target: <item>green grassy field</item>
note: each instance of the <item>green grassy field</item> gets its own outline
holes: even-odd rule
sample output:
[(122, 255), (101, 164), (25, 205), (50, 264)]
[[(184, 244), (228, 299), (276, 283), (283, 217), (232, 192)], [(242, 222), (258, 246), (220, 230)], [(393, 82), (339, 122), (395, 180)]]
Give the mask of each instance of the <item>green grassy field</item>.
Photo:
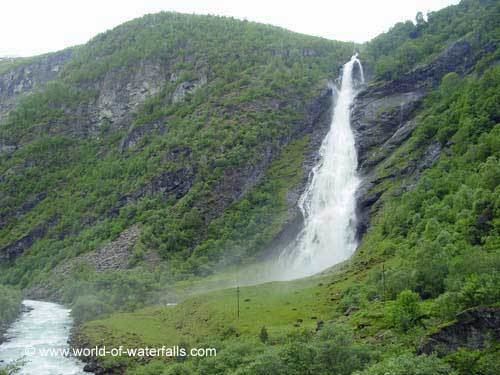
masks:
[(176, 306), (147, 308), (133, 313), (117, 314), (108, 319), (90, 322), (84, 326), (83, 332), (93, 340), (99, 340), (103, 330), (114, 332), (112, 336), (104, 335), (114, 344), (122, 339), (128, 343), (128, 338), (134, 338), (130, 344), (136, 345), (138, 342), (150, 345), (175, 345), (182, 341), (194, 344), (209, 335), (221, 338), (233, 331), (245, 336), (257, 335), (264, 325), (271, 335), (281, 335), (293, 330), (304, 328), (313, 329), (318, 321), (332, 318), (337, 294), (335, 288), (327, 284), (332, 277), (319, 277), (291, 282), (272, 282), (254, 286), (240, 287), (240, 315), (238, 320), (237, 311), (237, 288), (231, 288), (214, 291), (190, 297)]
[[(132, 348), (149, 346), (154, 347), (162, 346), (208, 344), (212, 340), (214, 345), (220, 341), (237, 337), (244, 340), (258, 339), (262, 327), (266, 327), (271, 342), (281, 343), (287, 336), (306, 332), (314, 332), (318, 326), (333, 319), (350, 323), (362, 331), (371, 325), (372, 320), (379, 321), (383, 311), (382, 303), (378, 308), (367, 313), (345, 316), (342, 311), (341, 300), (343, 291), (352, 286), (363, 283), (367, 276), (367, 270), (360, 268), (358, 263), (354, 261), (326, 274), (292, 281), (279, 281), (240, 287), (240, 312), (238, 318), (237, 309), (237, 289), (233, 287), (207, 292), (203, 289), (213, 288), (235, 280), (236, 273), (230, 271), (202, 280), (178, 283), (175, 289), (178, 296), (189, 296), (176, 306), (162, 306), (150, 307), (131, 313), (114, 314), (108, 318), (89, 322), (82, 326), (80, 334), (88, 344), (116, 347), (121, 345)], [(252, 271), (240, 270), (240, 276)]]

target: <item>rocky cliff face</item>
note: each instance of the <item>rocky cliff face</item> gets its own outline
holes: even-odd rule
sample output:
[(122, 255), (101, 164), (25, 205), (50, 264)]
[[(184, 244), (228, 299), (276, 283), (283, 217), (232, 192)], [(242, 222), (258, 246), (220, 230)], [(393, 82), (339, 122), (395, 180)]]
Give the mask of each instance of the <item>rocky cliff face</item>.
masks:
[[(371, 82), (357, 95), (352, 110), (352, 126), (355, 134), (359, 165), (358, 170), (362, 178), (362, 183), (358, 192), (358, 221), (357, 236), (360, 240), (370, 225), (370, 220), (380, 207), (380, 200), (385, 191), (382, 183), (388, 179), (399, 179), (408, 178), (415, 181), (423, 170), (431, 167), (439, 158), (441, 151), (441, 145), (435, 142), (429, 145), (420, 160), (408, 160), (410, 166), (401, 170), (393, 168), (394, 173), (387, 173), (391, 168), (385, 165), (396, 150), (406, 142), (418, 124), (416, 117), (427, 94), (440, 83), (442, 77), (449, 72), (456, 72), (462, 75), (466, 74), (480, 57), (473, 54), (471, 46), (466, 42), (461, 41), (452, 45), (429, 64), (418, 68), (404, 75), (400, 79), (386, 82)], [(316, 109), (311, 112), (319, 114), (315, 128), (307, 128), (312, 136), (311, 150), (304, 162), (305, 176), (309, 176), (312, 169), (318, 162), (318, 151), (322, 141), (329, 129), (331, 120), (332, 100), (331, 95), (327, 102), (325, 97), (316, 103)], [(303, 225), (303, 218), (298, 206), (298, 201), (308, 181), (306, 177), (301, 185), (289, 193), (289, 214), (288, 223), (269, 248), (279, 248), (293, 240)]]
[(17, 67), (5, 73), (0, 75), (0, 123), (21, 97), (43, 87), (46, 83), (55, 79), (60, 74), (65, 64), (71, 59), (73, 52), (72, 48), (63, 51), (42, 56), (35, 58), (32, 62), (22, 63)]
[[(116, 128), (130, 127), (119, 146), (122, 153), (133, 150), (144, 136), (153, 134), (162, 135), (168, 132), (168, 124), (157, 122), (134, 127), (130, 126), (134, 111), (142, 102), (159, 91), (171, 74), (156, 67), (147, 68), (141, 63), (142, 68), (128, 79), (124, 78), (110, 86), (113, 79), (108, 76), (100, 84), (99, 96), (95, 104), (88, 106), (89, 112), (84, 112), (86, 120), (72, 125), (74, 129), (82, 129), (82, 136), (89, 136), (99, 130), (101, 113), (107, 113), (109, 121)], [(289, 192), (287, 199), (289, 209), (286, 223), (277, 243), (293, 239), (302, 224), (302, 216), (297, 205), (300, 196), (305, 187), (309, 174), (318, 161), (318, 151), (322, 141), (329, 129), (331, 117), (333, 89), (325, 86), (306, 107), (303, 119), (297, 122), (288, 138), (279, 140), (283, 146), (307, 135), (310, 139), (308, 151), (303, 165), (305, 177), (300, 185)], [(87, 220), (82, 223), (81, 229), (94, 225), (99, 220), (118, 216), (121, 209), (145, 197), (161, 196), (164, 201), (171, 199), (178, 200), (188, 193), (196, 179), (196, 161), (192, 159), (192, 150), (188, 147), (178, 147), (165, 156), (167, 162), (181, 162), (186, 166), (174, 171), (167, 171), (154, 177), (146, 184), (134, 191), (120, 197), (113, 206), (103, 217)], [(224, 210), (243, 196), (261, 181), (267, 169), (274, 159), (279, 157), (279, 148), (268, 147), (267, 151), (258, 162), (225, 169), (224, 175), (214, 189), (215, 203), (206, 214), (205, 220), (211, 220), (223, 214)], [(57, 224), (59, 218), (55, 217), (49, 221), (38, 226), (18, 240), (0, 249), (0, 262), (12, 262), (29, 250), (36, 241), (50, 235), (50, 229)], [(34, 197), (11, 216), (0, 216), (0, 225), (6, 225), (16, 217), (22, 217), (47, 197), (45, 193)], [(178, 84), (185, 90), (195, 90), (207, 81), (203, 80), (187, 87), (184, 81)], [(184, 97), (172, 95), (168, 100), (183, 100)], [(104, 109), (99, 103), (108, 103), (108, 110)], [(58, 236), (62, 238), (76, 233), (65, 233)], [(206, 211), (206, 207), (200, 207), (201, 212)], [(146, 78), (140, 79), (142, 72)], [(174, 94), (180, 95), (177, 89)], [(140, 81), (143, 89), (139, 89)], [(184, 91), (184, 96), (190, 92)]]
[[(359, 171), (364, 180), (359, 191), (358, 208), (359, 213), (358, 238), (366, 231), (371, 217), (378, 208), (377, 202), (384, 193), (383, 180), (409, 176), (418, 177), (420, 171), (431, 166), (437, 159), (441, 151), (440, 144), (431, 144), (421, 160), (410, 161), (410, 168), (392, 173), (381, 173), (380, 168), (401, 145), (408, 139), (417, 125), (415, 117), (428, 91), (437, 84), (446, 73), (454, 71), (464, 75), (477, 59), (467, 42), (457, 42), (428, 65), (418, 68), (395, 81), (372, 83), (357, 96), (353, 109), (352, 124), (355, 133), (359, 159)], [(116, 129), (128, 129), (119, 146), (122, 152), (133, 150), (145, 136), (152, 134), (164, 135), (168, 131), (168, 121), (160, 121), (132, 127), (134, 113), (149, 98), (157, 94), (169, 84), (173, 90), (164, 99), (172, 104), (181, 101), (188, 95), (208, 83), (206, 68), (200, 69), (197, 77), (184, 82), (181, 78), (181, 72), (173, 71), (170, 65), (152, 60), (140, 60), (132, 67), (112, 69), (101, 79), (85, 83), (82, 88), (97, 93), (90, 101), (80, 104), (76, 111), (76, 121), (65, 125), (64, 131), (79, 137), (97, 136), (104, 125)], [(306, 135), (310, 136), (310, 147), (304, 162), (304, 181), (288, 193), (288, 217), (282, 231), (269, 248), (293, 240), (301, 227), (303, 218), (297, 206), (298, 200), (306, 185), (308, 177), (313, 167), (318, 161), (318, 150), (330, 126), (333, 90), (325, 87), (307, 107), (303, 119), (296, 124), (288, 138), (278, 141), (282, 146)], [(34, 64), (19, 67), (0, 77), (0, 116), (5, 116), (21, 95), (31, 92), (57, 76), (64, 65), (71, 57), (71, 50), (39, 59)], [(269, 147), (258, 162), (227, 169), (214, 190), (216, 204), (204, 218), (209, 221), (222, 214), (227, 207), (241, 198), (259, 182), (270, 164), (279, 154), (279, 150)], [(182, 149), (174, 159), (180, 157), (192, 167), (185, 167), (156, 176), (147, 184), (137, 190), (121, 196), (107, 216), (117, 216), (121, 208), (146, 196), (163, 195), (165, 200), (170, 198), (179, 199), (189, 192), (196, 179), (196, 168), (189, 149)], [(11, 261), (23, 254), (37, 240), (45, 236), (57, 218), (53, 218), (52, 222), (39, 226), (15, 242), (2, 249), (0, 259)], [(17, 214), (22, 215), (36, 205), (39, 196), (33, 198), (34, 206), (27, 202)], [(5, 223), (9, 219), (1, 217), (1, 221)], [(277, 107), (287, 104), (276, 102)]]
[(439, 157), (442, 146), (438, 143), (431, 143), (423, 152), (423, 158), (416, 160), (405, 160), (409, 165), (401, 170), (390, 164), (389, 158), (411, 135), (418, 123), (416, 117), (424, 99), (428, 92), (439, 84), (443, 76), (450, 72), (455, 72), (461, 75), (466, 74), (480, 57), (474, 54), (472, 48), (468, 42), (460, 41), (451, 46), (429, 64), (417, 68), (394, 81), (382, 82), (373, 82), (358, 94), (352, 110), (352, 126), (355, 133), (359, 164), (359, 172), (363, 179), (358, 194), (358, 238), (361, 238), (369, 226), (370, 219), (379, 207), (378, 203), (385, 192), (383, 185), (384, 181), (405, 178), (416, 180), (423, 169), (430, 168)]
[[(64, 112), (70, 117), (71, 121), (54, 122), (48, 125), (47, 132), (56, 133), (78, 138), (89, 137), (99, 137), (102, 131), (116, 131), (130, 128), (129, 133), (123, 140), (122, 149), (132, 148), (140, 139), (156, 130), (163, 134), (165, 127), (160, 123), (147, 124), (137, 129), (131, 127), (136, 112), (146, 100), (156, 95), (168, 85), (173, 86), (172, 92), (165, 98), (165, 104), (182, 102), (187, 96), (208, 83), (205, 70), (200, 71), (199, 77), (186, 81), (182, 81), (182, 71), (176, 71), (169, 62), (152, 59), (142, 59), (132, 65), (110, 69), (104, 76), (97, 79), (85, 79), (73, 86), (88, 94), (86, 100), (81, 100), (76, 108), (62, 107), (58, 109)], [(43, 90), (46, 83), (64, 75), (63, 68), (71, 59), (74, 53), (71, 49), (37, 58), (31, 63), (23, 64), (0, 76), (0, 123), (6, 119), (9, 111), (13, 109), (20, 98), (33, 92)], [(19, 140), (18, 144), (4, 144), (0, 139), (0, 153), (10, 153), (28, 140)]]
[(307, 115), (301, 125), (297, 134), (297, 138), (306, 135), (310, 137), (309, 146), (306, 153), (303, 164), (303, 178), (299, 185), (289, 190), (287, 196), (288, 213), (285, 224), (276, 238), (267, 246), (267, 250), (263, 254), (263, 258), (279, 256), (284, 247), (293, 242), (303, 227), (304, 222), (304, 218), (298, 206), (300, 198), (310, 180), (312, 169), (316, 166), (320, 159), (319, 151), (322, 143), (330, 128), (335, 100), (335, 92), (332, 87), (332, 83), (329, 83), (320, 93), (316, 99), (309, 105)]
[[(57, 78), (65, 65), (71, 58), (73, 53), (70, 48), (63, 51), (35, 58), (32, 62), (20, 63), (20, 65), (0, 75), (0, 124), (5, 120), (8, 114), (16, 105), (22, 97), (35, 91), (41, 89), (49, 82)], [(4, 153), (10, 153), (16, 150), (17, 145), (7, 142), (0, 138), (0, 156)]]
[(492, 345), (500, 339), (500, 309), (495, 307), (480, 307), (464, 311), (457, 315), (456, 321), (444, 327), (437, 332), (429, 336), (418, 352), (427, 354), (436, 353), (439, 355), (446, 355), (461, 348), (466, 348), (474, 350), (483, 349)]
[[(96, 136), (105, 126), (113, 130), (128, 129), (133, 120), (135, 113), (146, 100), (158, 94), (168, 84), (175, 86), (174, 92), (165, 99), (166, 104), (181, 102), (187, 94), (192, 93), (208, 82), (205, 74), (200, 72), (200, 78), (190, 81), (180, 81), (180, 72), (174, 71), (169, 62), (145, 59), (137, 62), (132, 66), (128, 66), (112, 69), (98, 80), (86, 82), (82, 87), (96, 94), (91, 100), (78, 108), (78, 121), (69, 131), (75, 136)], [(149, 129), (145, 127), (141, 133), (136, 131), (129, 137), (136, 142), (138, 137), (147, 133)], [(129, 147), (130, 139), (123, 146)]]

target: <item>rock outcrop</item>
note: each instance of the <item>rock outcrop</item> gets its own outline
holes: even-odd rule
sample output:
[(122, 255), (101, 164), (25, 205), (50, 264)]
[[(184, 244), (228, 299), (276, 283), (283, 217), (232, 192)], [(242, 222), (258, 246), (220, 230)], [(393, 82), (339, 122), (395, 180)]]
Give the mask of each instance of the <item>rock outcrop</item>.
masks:
[(430, 63), (424, 66), (418, 67), (395, 80), (384, 82), (373, 82), (358, 94), (355, 100), (352, 111), (352, 125), (355, 137), (359, 163), (359, 172), (362, 178), (362, 183), (358, 192), (358, 222), (357, 237), (361, 238), (369, 226), (370, 218), (375, 214), (379, 207), (378, 203), (384, 192), (382, 185), (386, 179), (394, 179), (411, 178), (416, 181), (423, 170), (432, 166), (439, 158), (441, 151), (441, 145), (437, 143), (432, 143), (423, 151), (421, 160), (408, 160), (408, 167), (402, 170), (393, 167), (391, 173), (380, 173), (380, 168), (411, 135), (418, 124), (416, 117), (424, 99), (429, 91), (438, 85), (444, 75), (450, 72), (455, 72), (462, 75), (470, 71), (480, 56), (474, 54), (473, 48), (467, 41), (460, 41), (453, 44)]
[(268, 251), (264, 251), (262, 255), (264, 258), (277, 256), (281, 253), (282, 249), (295, 240), (302, 228), (304, 223), (304, 218), (298, 206), (299, 200), (307, 185), (312, 177), (311, 172), (320, 160), (319, 150), (324, 139), (330, 128), (332, 117), (332, 113), (336, 99), (332, 84), (330, 82), (309, 105), (307, 111), (307, 116), (300, 124), (299, 129), (297, 134), (301, 136), (309, 135), (310, 139), (309, 146), (306, 153), (303, 164), (304, 177), (299, 185), (289, 190), (287, 194), (287, 198), (288, 212), (285, 224), (280, 232), (277, 236), (267, 247)]
[[(175, 81), (180, 72), (172, 71), (172, 67), (164, 61), (148, 60), (140, 60), (134, 66), (111, 70), (103, 78), (89, 84), (86, 88), (97, 93), (97, 97), (78, 110), (80, 119), (72, 131), (74, 135), (95, 137), (99, 135), (101, 131), (118, 130), (130, 128), (136, 114), (146, 100), (160, 93), (169, 84)], [(200, 73), (199, 78), (179, 83), (176, 89), (164, 98), (165, 104), (175, 104), (183, 101), (188, 94), (192, 94), (201, 87), (207, 84), (207, 73)], [(146, 124), (133, 128), (122, 144), (122, 148), (129, 148), (134, 146), (141, 138), (155, 131), (162, 135), (167, 130), (163, 120), (150, 124)]]
[(153, 134), (163, 135), (167, 129), (166, 125), (161, 122), (153, 122), (155, 123), (146, 124), (130, 128), (127, 134), (122, 140), (120, 144), (120, 149), (122, 152), (130, 150), (135, 148), (139, 143), (143, 139), (147, 136)]
[(128, 129), (132, 123), (134, 115), (146, 99), (156, 95), (164, 88), (170, 74), (169, 67), (157, 61), (141, 60), (134, 65), (111, 70), (98, 80), (85, 83), (83, 88), (97, 93), (94, 99), (79, 108), (79, 119), (71, 131), (77, 136), (90, 137), (98, 136), (101, 131), (107, 127), (111, 130)]
[(183, 82), (178, 85), (175, 90), (172, 96), (172, 103), (176, 103), (181, 101), (189, 94), (193, 94), (197, 89), (201, 87), (207, 83), (207, 79), (206, 75), (202, 75), (199, 79), (192, 80)]
[(57, 218), (54, 217), (47, 221), (37, 226), (28, 233), (16, 241), (0, 249), (0, 264), (5, 262), (9, 262), (13, 261), (17, 258), (22, 255), (38, 240), (44, 237), (47, 233), (50, 228), (57, 224)]
[[(188, 94), (193, 93), (208, 82), (206, 69), (200, 67), (199, 77), (186, 82), (176, 82), (182, 74), (173, 67), (176, 61), (164, 61), (156, 59), (141, 59), (128, 66), (113, 68), (97, 79), (91, 77), (78, 79), (77, 84), (71, 83), (85, 96), (75, 108), (58, 108), (70, 117), (71, 121), (64, 120), (49, 124), (51, 132), (79, 138), (98, 137), (104, 132), (127, 129), (131, 127), (135, 115), (146, 100), (158, 94), (169, 84), (178, 86), (164, 98), (165, 104), (182, 102)], [(9, 111), (14, 108), (20, 97), (42, 89), (46, 83), (60, 76), (64, 66), (72, 58), (73, 50), (65, 50), (57, 53), (35, 58), (32, 63), (23, 63), (0, 76), (0, 123), (5, 119)], [(128, 139), (124, 140), (123, 148), (133, 147), (137, 138), (145, 135), (151, 130), (162, 130), (163, 124), (155, 123), (136, 128)], [(4, 144), (0, 139), (0, 153), (10, 153), (23, 146), (23, 140), (17, 140), (16, 144)], [(62, 83), (68, 78), (62, 74)]]
[[(56, 267), (53, 272), (58, 275), (67, 275), (77, 266), (81, 264), (87, 265), (97, 272), (103, 272), (121, 270), (130, 268), (133, 258), (133, 249), (139, 239), (140, 233), (139, 227), (135, 225), (124, 231), (120, 235), (117, 239), (102, 247), (96, 250), (79, 256)], [(152, 267), (158, 263), (159, 259), (157, 254), (152, 252), (145, 255), (145, 262)]]
[(464, 311), (457, 315), (456, 321), (444, 327), (440, 330), (430, 336), (422, 346), (419, 351), (426, 354), (436, 353), (439, 355), (445, 355), (455, 351), (461, 348), (476, 350), (485, 348), (499, 342), (500, 338), (500, 308), (496, 307), (480, 307)]
[[(48, 82), (55, 79), (59, 74), (64, 66), (71, 58), (73, 54), (73, 49), (67, 49), (62, 51), (45, 55), (31, 59), (24, 59), (27, 61), (21, 61), (18, 66), (1, 75), (0, 73), (0, 124), (8, 113), (16, 104), (21, 97), (43, 87)], [(0, 154), (2, 150), (2, 146), (0, 143)]]

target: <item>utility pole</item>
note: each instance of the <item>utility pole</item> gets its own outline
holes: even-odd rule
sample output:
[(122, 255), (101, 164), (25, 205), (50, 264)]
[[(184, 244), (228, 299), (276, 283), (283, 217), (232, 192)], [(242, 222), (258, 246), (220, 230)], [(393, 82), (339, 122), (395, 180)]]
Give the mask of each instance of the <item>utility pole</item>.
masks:
[(239, 270), (237, 270), (236, 273), (236, 278), (235, 282), (236, 288), (236, 295), (237, 313), (237, 319), (239, 322), (240, 314), (240, 296), (239, 277)]
[(237, 299), (237, 318), (239, 321), (240, 313), (240, 289), (238, 285), (237, 285), (236, 289)]
[(385, 304), (386, 296), (385, 277), (385, 267), (383, 262), (382, 265), (382, 277), (383, 295), (383, 299), (382, 299)]

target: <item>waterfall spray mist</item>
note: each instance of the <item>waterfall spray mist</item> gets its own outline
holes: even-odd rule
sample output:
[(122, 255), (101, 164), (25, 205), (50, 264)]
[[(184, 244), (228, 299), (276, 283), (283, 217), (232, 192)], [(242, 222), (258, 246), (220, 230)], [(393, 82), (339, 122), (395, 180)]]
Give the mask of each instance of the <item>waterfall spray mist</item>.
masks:
[(359, 179), (356, 172), (357, 166), (357, 157), (354, 137), (350, 124), (350, 111), (356, 92), (356, 83), (353, 74), (354, 66), (358, 64), (360, 81), (364, 82), (363, 67), (355, 54), (343, 67), (341, 83), (333, 113), (330, 129), (322, 144), (320, 151), (320, 163), (313, 169), (311, 181), (299, 201), (299, 206), (304, 217), (304, 227), (294, 243), (287, 247), (280, 257), (280, 262), (285, 270), (282, 278), (291, 279), (314, 274), (349, 258), (353, 253), (357, 246), (355, 235), (356, 224), (355, 205), (355, 194), (359, 184)]

